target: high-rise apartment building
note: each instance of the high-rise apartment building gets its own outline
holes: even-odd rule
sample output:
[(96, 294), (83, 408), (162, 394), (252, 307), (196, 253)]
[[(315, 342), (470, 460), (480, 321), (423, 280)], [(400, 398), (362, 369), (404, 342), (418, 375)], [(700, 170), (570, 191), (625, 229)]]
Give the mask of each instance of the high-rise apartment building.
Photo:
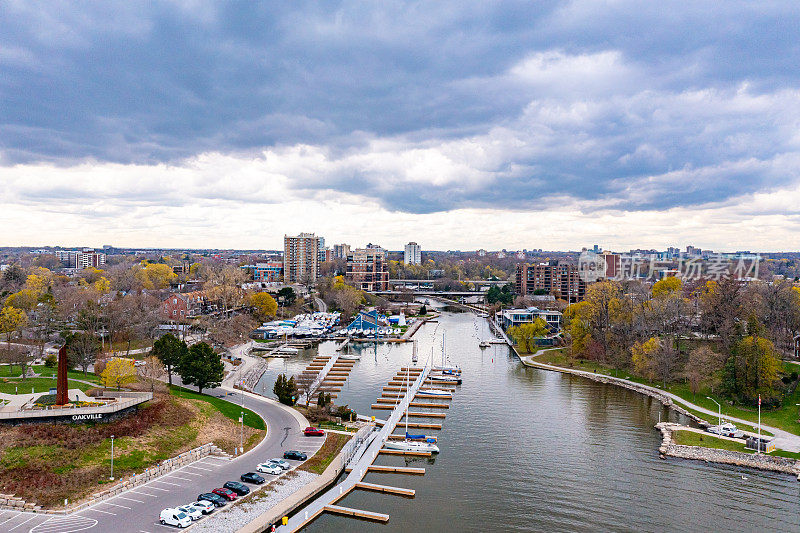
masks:
[(337, 259), (346, 259), (351, 250), (350, 245), (346, 244), (335, 244), (333, 247), (333, 257)]
[(421, 264), (421, 247), (415, 242), (410, 242), (405, 245), (404, 254), (404, 264), (415, 264), (413, 265)]
[(571, 304), (581, 301), (585, 298), (587, 284), (581, 277), (576, 265), (563, 262), (554, 261), (534, 265), (523, 263), (517, 264), (516, 271), (516, 290), (519, 295), (547, 294), (566, 301)]
[(388, 285), (389, 275), (386, 251), (379, 247), (371, 247), (373, 248), (356, 249), (350, 252), (347, 257), (347, 267), (346, 274), (347, 278), (356, 288), (367, 291), (377, 291), (388, 290)]
[(72, 250), (55, 250), (56, 258), (60, 260), (67, 268), (83, 269), (91, 267), (99, 268), (106, 264), (106, 254), (87, 248), (80, 251)]
[(314, 283), (320, 273), (319, 251), (325, 240), (312, 233), (302, 233), (297, 236), (284, 236), (284, 283)]

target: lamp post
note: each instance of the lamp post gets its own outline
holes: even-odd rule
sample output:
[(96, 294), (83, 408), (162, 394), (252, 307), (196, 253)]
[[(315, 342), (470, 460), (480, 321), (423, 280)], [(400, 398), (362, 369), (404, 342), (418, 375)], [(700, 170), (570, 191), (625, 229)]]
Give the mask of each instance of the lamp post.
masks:
[(721, 405), (715, 400), (709, 396), (707, 396), (707, 400), (708, 399), (714, 402), (714, 403), (718, 405), (718, 425), (721, 426)]
[(242, 410), (240, 418), (240, 453), (243, 453), (243, 423), (244, 413)]
[(113, 472), (114, 464), (114, 435), (111, 435), (111, 474), (109, 479), (112, 481), (114, 480), (114, 470)]

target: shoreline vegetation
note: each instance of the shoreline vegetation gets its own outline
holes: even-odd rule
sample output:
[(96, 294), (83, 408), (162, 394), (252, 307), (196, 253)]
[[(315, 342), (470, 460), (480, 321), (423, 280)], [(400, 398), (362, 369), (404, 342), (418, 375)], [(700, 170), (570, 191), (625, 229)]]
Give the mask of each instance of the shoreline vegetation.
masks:
[[(743, 443), (719, 438), (709, 433), (694, 432), (685, 426), (663, 422), (655, 426), (663, 434), (663, 443), (659, 450), (662, 457), (667, 456), (748, 467), (752, 468), (786, 473), (796, 476), (800, 481), (800, 454), (781, 450), (759, 455), (745, 449)], [(656, 399), (669, 408), (690, 418), (703, 427), (713, 425), (706, 419), (709, 415), (695, 411), (687, 406), (676, 403), (668, 396), (659, 394), (648, 387), (662, 388), (657, 385), (647, 383), (644, 379), (631, 377), (629, 372), (615, 369), (594, 362), (574, 361), (572, 366), (563, 366), (566, 359), (563, 348), (541, 349), (533, 354), (518, 353), (519, 358), (525, 366), (575, 375), (599, 382), (623, 387)], [(693, 403), (700, 404), (687, 398), (668, 387), (667, 391)], [(737, 423), (738, 427), (749, 430), (756, 428)], [(762, 411), (762, 422), (766, 423), (765, 413)], [(762, 435), (772, 435), (762, 429)], [(741, 417), (738, 411), (735, 416)]]

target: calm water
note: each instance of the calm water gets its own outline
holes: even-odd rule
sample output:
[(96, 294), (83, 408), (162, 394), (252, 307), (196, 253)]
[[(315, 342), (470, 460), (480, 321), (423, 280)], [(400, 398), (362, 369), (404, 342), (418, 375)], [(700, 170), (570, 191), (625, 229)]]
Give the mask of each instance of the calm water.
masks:
[[(416, 489), (414, 500), (356, 490), (339, 504), (389, 514), (390, 522), (382, 525), (324, 514), (306, 529), (311, 532), (375, 531), (379, 532), (440, 531), (800, 531), (800, 483), (788, 476), (682, 460), (657, 458), (660, 435), (653, 427), (660, 418), (674, 417), (657, 402), (630, 391), (556, 373), (526, 368), (502, 345), (483, 350), (477, 346), (479, 336), (489, 337), (487, 325), (470, 314), (445, 313), (437, 324), (427, 324), (417, 334), (421, 360), (432, 353), (441, 358), (441, 334), (445, 331), (448, 358), (464, 368), (464, 382), (453, 401), (439, 438), (440, 456), (433, 458), (380, 457), (377, 463), (427, 467), (425, 476), (370, 474), (365, 481)], [(385, 417), (387, 412), (368, 410), (390, 376), (410, 359), (411, 344), (362, 347), (361, 357), (336, 403), (347, 403), (361, 413)], [(268, 392), (278, 372), (297, 373), (314, 355), (310, 351), (288, 361), (276, 361), (262, 380)], [(320, 353), (331, 353), (333, 343), (320, 346)]]

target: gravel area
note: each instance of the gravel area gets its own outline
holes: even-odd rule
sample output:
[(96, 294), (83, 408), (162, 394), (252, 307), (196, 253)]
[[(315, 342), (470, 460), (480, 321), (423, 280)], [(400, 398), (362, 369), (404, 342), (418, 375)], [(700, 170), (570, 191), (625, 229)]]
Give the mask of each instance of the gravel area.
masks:
[(192, 526), (192, 531), (198, 533), (231, 533), (248, 524), (257, 517), (266, 512), (284, 499), (314, 480), (318, 475), (298, 470), (293, 470), (270, 483), (241, 502), (232, 505), (216, 512)]

